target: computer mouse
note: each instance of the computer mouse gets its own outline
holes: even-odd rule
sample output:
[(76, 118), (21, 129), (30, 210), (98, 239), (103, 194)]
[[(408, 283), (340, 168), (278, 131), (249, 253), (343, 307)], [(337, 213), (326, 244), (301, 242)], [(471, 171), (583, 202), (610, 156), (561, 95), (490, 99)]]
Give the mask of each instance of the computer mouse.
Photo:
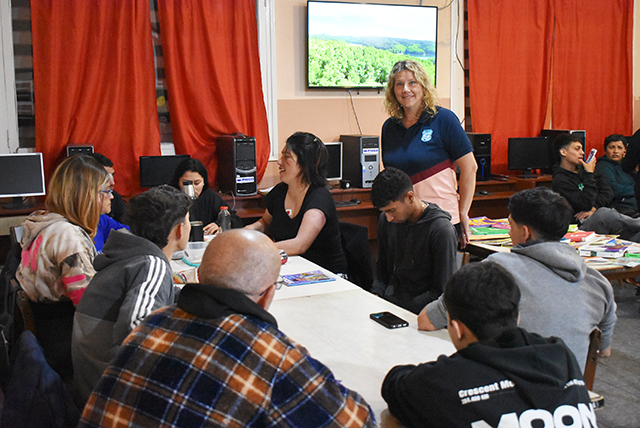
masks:
[(488, 191), (483, 189), (484, 190), (480, 190), (478, 193), (482, 195), (488, 195), (489, 193)]
[(351, 200), (353, 201), (352, 202), (356, 204), (360, 204), (361, 202), (359, 199), (355, 198)]

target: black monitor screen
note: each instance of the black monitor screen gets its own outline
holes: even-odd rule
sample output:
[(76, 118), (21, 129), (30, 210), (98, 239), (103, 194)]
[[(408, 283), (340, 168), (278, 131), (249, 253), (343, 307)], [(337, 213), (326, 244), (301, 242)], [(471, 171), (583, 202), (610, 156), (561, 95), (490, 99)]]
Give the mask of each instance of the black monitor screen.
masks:
[(551, 146), (559, 135), (568, 133), (577, 135), (580, 137), (583, 148), (585, 151), (586, 143), (586, 132), (583, 130), (572, 130), (550, 129), (542, 129), (540, 133), (540, 137), (549, 137)]
[(45, 183), (42, 157), (42, 153), (24, 153), (20, 154), (0, 154), (0, 197), (20, 197), (45, 195)]
[(531, 138), (508, 138), (508, 170), (522, 170), (529, 171), (539, 169), (545, 169), (550, 168), (552, 163), (551, 156), (550, 138), (546, 137), (535, 137)]
[(325, 143), (326, 149), (327, 147), (329, 153), (329, 157), (326, 170), (327, 176), (327, 180), (340, 180), (342, 177), (342, 142), (332, 142), (328, 143)]
[(143, 188), (147, 188), (165, 184), (170, 184), (173, 178), (176, 167), (183, 161), (190, 158), (190, 155), (169, 155), (165, 156), (140, 156), (139, 160), (140, 168), (140, 186)]

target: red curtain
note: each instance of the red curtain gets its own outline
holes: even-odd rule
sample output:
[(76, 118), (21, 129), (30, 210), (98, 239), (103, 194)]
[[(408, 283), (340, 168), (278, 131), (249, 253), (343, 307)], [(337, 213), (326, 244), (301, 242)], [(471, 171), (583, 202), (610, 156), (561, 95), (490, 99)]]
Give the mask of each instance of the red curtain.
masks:
[(133, 0), (90, 1), (82, 0), (40, 0), (31, 2), (34, 81), (36, 117), (36, 149), (43, 153), (46, 173), (51, 174), (56, 165), (65, 155), (65, 146), (69, 143), (93, 144), (95, 150), (114, 160), (116, 172), (116, 189), (128, 197), (139, 188), (138, 155), (160, 155), (158, 119), (155, 95), (154, 64), (152, 46), (149, 2)]
[(553, 128), (586, 130), (587, 149), (595, 147), (602, 155), (604, 138), (614, 132), (629, 136), (633, 132), (632, 101), (633, 77), (632, 73), (633, 21), (633, 0), (565, 0), (556, 2), (556, 22), (553, 70), (553, 93), (552, 120)]
[(220, 0), (212, 1), (190, 0), (158, 0), (158, 13), (167, 80), (168, 98), (174, 141), (177, 153), (187, 153), (203, 162), (208, 171), (211, 184), (216, 182), (218, 165), (215, 150), (215, 140), (217, 136), (239, 132), (256, 138), (258, 181), (262, 178), (267, 164), (270, 149), (266, 111), (263, 100), (258, 45), (255, 0)]
[(554, 0), (468, 0), (469, 76), (470, 103), (473, 132), (492, 134), (492, 173), (507, 173), (507, 138), (512, 137), (524, 137), (537, 136), (543, 127), (547, 108), (550, 77)]

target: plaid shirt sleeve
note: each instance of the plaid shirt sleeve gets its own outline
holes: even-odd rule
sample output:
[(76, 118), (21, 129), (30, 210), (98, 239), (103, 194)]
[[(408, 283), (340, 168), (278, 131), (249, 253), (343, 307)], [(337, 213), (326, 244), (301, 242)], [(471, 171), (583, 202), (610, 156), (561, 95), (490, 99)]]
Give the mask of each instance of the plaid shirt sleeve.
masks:
[(331, 371), (321, 363), (309, 356), (304, 348), (297, 345), (284, 354), (278, 375), (274, 381), (271, 399), (274, 420), (282, 425), (297, 426), (301, 427), (309, 425), (312, 420), (314, 426), (341, 427), (376, 427), (373, 413), (366, 402), (359, 394), (344, 387), (334, 377)]

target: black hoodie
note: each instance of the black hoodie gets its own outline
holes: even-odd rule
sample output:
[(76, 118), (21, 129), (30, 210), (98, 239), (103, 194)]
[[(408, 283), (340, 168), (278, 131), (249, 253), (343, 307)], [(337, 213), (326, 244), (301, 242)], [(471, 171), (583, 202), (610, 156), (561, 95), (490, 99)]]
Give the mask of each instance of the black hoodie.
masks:
[[(382, 386), (382, 396), (388, 404), (390, 412), (408, 427), (467, 427), (478, 428), (501, 427), (524, 427), (539, 426), (526, 421), (537, 420), (541, 427), (565, 426), (596, 427), (596, 419), (580, 369), (574, 357), (561, 339), (553, 337), (545, 339), (521, 329), (514, 329), (505, 332), (495, 340), (475, 342), (449, 357), (440, 356), (437, 361), (419, 365), (396, 366), (387, 375)], [(560, 419), (565, 425), (553, 424)]]
[(417, 314), (430, 302), (437, 299), (443, 291), (448, 280), (456, 269), (457, 233), (451, 222), (451, 215), (434, 204), (429, 203), (416, 223), (389, 223), (382, 212), (378, 224), (378, 242), (379, 248), (376, 275), (371, 291), (396, 304)]

